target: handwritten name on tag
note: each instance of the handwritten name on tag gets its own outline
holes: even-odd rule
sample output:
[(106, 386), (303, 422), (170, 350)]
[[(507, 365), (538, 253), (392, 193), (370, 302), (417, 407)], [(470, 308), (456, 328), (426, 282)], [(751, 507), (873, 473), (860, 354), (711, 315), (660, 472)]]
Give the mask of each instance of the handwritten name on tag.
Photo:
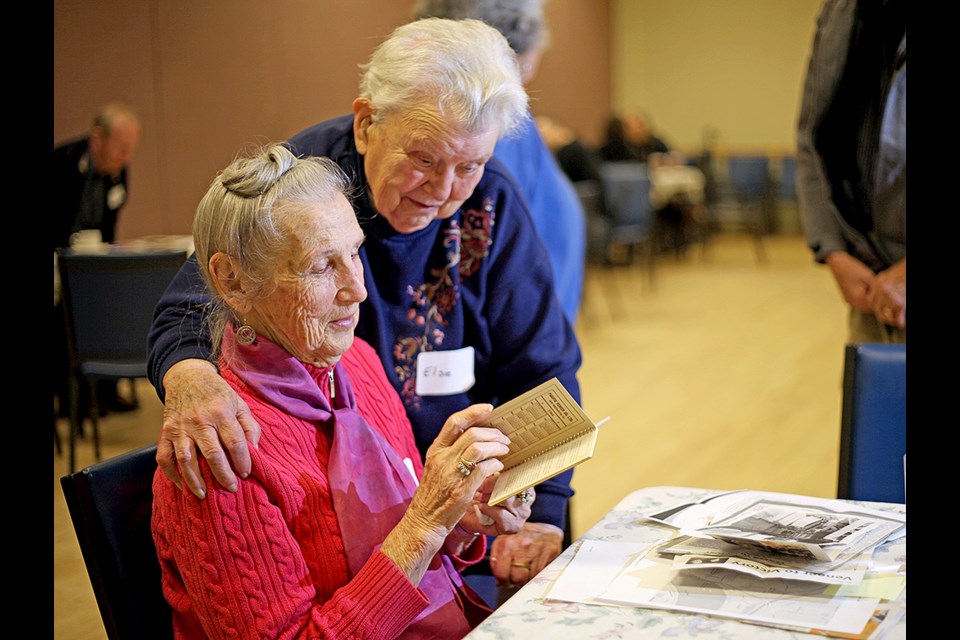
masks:
[(473, 347), (465, 347), (458, 350), (421, 352), (417, 357), (416, 394), (423, 396), (434, 396), (451, 395), (469, 390), (475, 383), (474, 365), (475, 361), (475, 351)]

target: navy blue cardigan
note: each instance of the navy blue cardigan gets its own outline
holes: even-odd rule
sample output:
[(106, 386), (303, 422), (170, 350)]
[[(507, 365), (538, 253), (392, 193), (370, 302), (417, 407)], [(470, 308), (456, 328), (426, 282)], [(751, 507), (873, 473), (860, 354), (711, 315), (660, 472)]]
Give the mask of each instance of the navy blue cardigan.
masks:
[[(475, 192), (450, 219), (434, 221), (424, 229), (408, 234), (397, 233), (375, 212), (367, 195), (362, 156), (355, 149), (350, 115), (317, 124), (291, 138), (288, 144), (298, 155), (330, 156), (352, 179), (358, 196), (353, 204), (367, 239), (361, 250), (368, 299), (362, 304), (356, 334), (375, 347), (392, 383), (403, 398), (420, 452), (425, 453), (449, 415), (479, 401), (498, 405), (555, 376), (579, 403), (581, 395), (576, 375), (582, 360), (577, 339), (555, 295), (549, 257), (535, 230), (526, 203), (511, 175), (496, 158), (491, 159)], [(162, 375), (177, 361), (191, 357), (210, 358), (209, 340), (201, 327), (201, 311), (208, 298), (194, 257), (190, 257), (161, 300), (149, 338), (150, 378), (162, 398)], [(416, 357), (422, 351), (454, 350), (468, 346), (475, 348), (475, 385), (466, 392), (444, 396), (420, 396), (415, 393)], [(537, 487), (538, 494), (530, 520), (564, 527), (567, 500), (571, 495), (572, 469)]]

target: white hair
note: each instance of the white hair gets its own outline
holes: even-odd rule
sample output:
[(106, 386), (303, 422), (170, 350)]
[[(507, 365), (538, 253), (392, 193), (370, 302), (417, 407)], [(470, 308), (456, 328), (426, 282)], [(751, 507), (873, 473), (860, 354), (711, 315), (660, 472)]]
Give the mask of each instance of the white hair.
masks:
[(458, 20), (426, 18), (400, 26), (376, 49), (367, 63), (361, 66), (360, 97), (370, 100), (375, 119), (429, 106), (436, 109), (448, 124), (457, 129), (472, 132), (497, 128), (500, 137), (513, 134), (528, 116), (528, 98), (523, 86), (516, 56), (506, 39), (498, 30), (478, 20)]

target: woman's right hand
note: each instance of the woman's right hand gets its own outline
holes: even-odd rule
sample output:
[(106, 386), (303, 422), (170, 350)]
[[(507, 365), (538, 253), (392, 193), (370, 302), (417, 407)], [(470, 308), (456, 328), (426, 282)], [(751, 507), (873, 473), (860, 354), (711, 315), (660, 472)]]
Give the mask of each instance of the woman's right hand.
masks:
[[(396, 563), (415, 585), (419, 583), (431, 559), (441, 547), (447, 536), (463, 516), (486, 478), (502, 470), (503, 466), (497, 457), (508, 454), (509, 438), (496, 428), (472, 426), (491, 415), (492, 406), (488, 404), (477, 404), (451, 415), (427, 452), (421, 481), (403, 518), (385, 540), (381, 550)], [(460, 460), (475, 463), (470, 474), (464, 475), (457, 466)]]
[(247, 440), (255, 446), (260, 438), (260, 426), (253, 418), (246, 404), (221, 377), (212, 363), (201, 359), (186, 359), (169, 368), (163, 379), (165, 394), (164, 415), (156, 459), (162, 471), (177, 487), (182, 489), (184, 480), (192, 493), (202, 500), (206, 494), (206, 488), (199, 467), (197, 452), (207, 460), (214, 478), (229, 491), (236, 491), (238, 479), (230, 465), (231, 460), (239, 477), (246, 477), (251, 472), (251, 462)]
[[(434, 521), (448, 530), (453, 528), (462, 517), (486, 478), (502, 470), (504, 464), (497, 458), (509, 452), (509, 438), (496, 428), (472, 426), (491, 415), (492, 406), (488, 404), (476, 404), (454, 414), (446, 422), (443, 428), (426, 453), (423, 476), (410, 508), (415, 511), (420, 510)], [(457, 463), (461, 461), (475, 464), (470, 475), (463, 475)]]

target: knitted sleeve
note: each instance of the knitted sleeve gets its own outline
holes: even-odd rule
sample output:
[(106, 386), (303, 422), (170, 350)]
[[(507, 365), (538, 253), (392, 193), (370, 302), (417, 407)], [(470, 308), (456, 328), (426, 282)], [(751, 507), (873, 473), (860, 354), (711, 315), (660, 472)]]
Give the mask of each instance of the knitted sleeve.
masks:
[(270, 467), (262, 464), (256, 451), (252, 451), (255, 472), (240, 483), (236, 494), (217, 487), (204, 460), (200, 463), (208, 487), (216, 487), (201, 501), (188, 492), (179, 490), (158, 471), (154, 484), (154, 536), (162, 569), (164, 594), (174, 609), (174, 624), (180, 638), (397, 638), (429, 603), (392, 561), (377, 550), (357, 575), (325, 601), (320, 601), (302, 549), (284, 519), (281, 505), (304, 496), (278, 494), (281, 490), (272, 488), (291, 485), (272, 477)]

